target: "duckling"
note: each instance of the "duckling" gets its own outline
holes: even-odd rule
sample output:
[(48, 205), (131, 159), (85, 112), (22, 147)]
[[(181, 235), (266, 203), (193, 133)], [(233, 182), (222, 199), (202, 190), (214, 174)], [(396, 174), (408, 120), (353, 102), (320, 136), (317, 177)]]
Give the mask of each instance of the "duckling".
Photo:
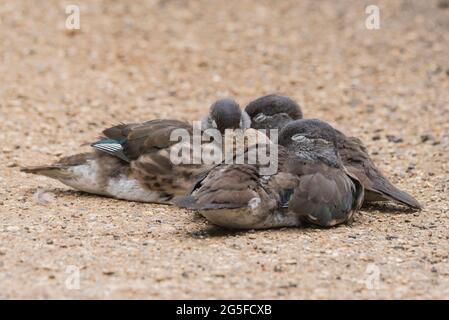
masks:
[[(365, 190), (365, 197), (364, 202), (368, 203), (379, 201), (393, 201), (419, 211), (422, 207), (418, 201), (412, 196), (406, 192), (399, 189), (392, 184), (375, 164), (370, 157), (367, 149), (361, 140), (355, 137), (349, 137), (340, 131), (335, 129), (336, 133), (338, 151), (347, 170), (357, 177), (363, 183)], [(303, 115), (301, 108), (296, 102), (287, 97), (272, 94), (257, 99), (248, 104), (245, 110), (251, 118), (252, 123), (251, 126), (256, 129), (276, 129), (280, 130), (291, 121), (301, 119)]]
[(245, 111), (249, 116), (251, 120), (251, 127), (255, 129), (276, 129), (280, 130), (287, 124), (293, 120), (302, 119), (303, 115), (301, 108), (293, 99), (282, 95), (270, 94), (254, 100), (245, 107)]
[[(172, 162), (170, 157), (175, 148), (179, 148), (180, 142), (171, 140), (172, 133), (176, 130), (184, 130), (191, 135), (193, 131), (192, 125), (176, 120), (159, 119), (140, 123), (122, 124), (103, 130), (103, 138), (91, 144), (95, 151), (66, 157), (50, 165), (21, 168), (23, 172), (42, 175), (55, 179), (72, 188), (89, 193), (111, 197), (125, 200), (168, 204), (172, 202), (173, 198), (184, 194), (190, 187), (196, 176), (209, 167), (198, 161), (178, 164)], [(222, 99), (214, 103), (211, 107), (209, 113), (202, 121), (202, 129), (206, 130), (215, 127), (224, 132), (226, 128), (249, 127), (249, 117), (243, 115), (238, 104), (233, 99)]]
[[(248, 164), (219, 164), (201, 176), (186, 197), (176, 199), (176, 204), (183, 208), (197, 210), (209, 221), (222, 227), (240, 229), (257, 229), (281, 227), (297, 227), (305, 223), (323, 227), (329, 227), (351, 221), (355, 212), (361, 207), (364, 190), (359, 180), (344, 168), (336, 147), (335, 131), (330, 125), (318, 120), (297, 120), (291, 122), (281, 131), (278, 152), (275, 156), (279, 169), (271, 174), (261, 174), (262, 163)], [(260, 143), (251, 148), (261, 148)], [(249, 156), (250, 148), (245, 153)]]

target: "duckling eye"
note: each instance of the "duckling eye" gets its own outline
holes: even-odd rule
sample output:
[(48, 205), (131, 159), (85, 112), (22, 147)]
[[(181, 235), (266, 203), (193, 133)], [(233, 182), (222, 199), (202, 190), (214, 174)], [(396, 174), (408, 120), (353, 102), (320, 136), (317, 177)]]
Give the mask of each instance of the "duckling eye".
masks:
[(292, 136), (291, 139), (291, 140), (299, 142), (297, 141), (303, 141), (307, 139), (306, 137), (301, 134), (296, 134)]
[(254, 117), (254, 121), (257, 122), (261, 122), (265, 120), (266, 120), (267, 116), (265, 114), (261, 113), (259, 114)]

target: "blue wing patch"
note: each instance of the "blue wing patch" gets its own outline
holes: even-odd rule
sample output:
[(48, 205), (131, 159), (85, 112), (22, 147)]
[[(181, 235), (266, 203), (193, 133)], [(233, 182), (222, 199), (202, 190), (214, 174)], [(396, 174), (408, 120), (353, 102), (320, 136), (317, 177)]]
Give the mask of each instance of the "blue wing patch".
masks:
[(121, 141), (110, 139), (105, 139), (94, 143), (90, 145), (95, 149), (106, 153), (119, 158), (127, 162), (130, 162), (129, 158), (125, 155), (123, 147), (123, 142)]

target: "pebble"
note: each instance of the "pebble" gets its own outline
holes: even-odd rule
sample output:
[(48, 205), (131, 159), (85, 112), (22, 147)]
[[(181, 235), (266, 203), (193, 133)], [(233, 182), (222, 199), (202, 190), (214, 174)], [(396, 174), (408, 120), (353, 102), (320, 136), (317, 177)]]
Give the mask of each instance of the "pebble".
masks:
[(103, 273), (105, 275), (110, 276), (115, 274), (115, 272), (111, 270), (103, 270), (102, 274)]
[(273, 270), (276, 272), (282, 272), (283, 270), (282, 266), (278, 265), (276, 265)]
[(9, 232), (16, 232), (20, 230), (20, 227), (16, 226), (9, 226), (5, 229)]
[(40, 188), (38, 188), (36, 192), (34, 194), (34, 200), (39, 203), (42, 204), (47, 204), (55, 200), (55, 194), (49, 191), (44, 190)]
[[(449, 7), (449, 0), (439, 0), (438, 3), (438, 8), (443, 9), (448, 9)], [(449, 73), (449, 70), (448, 71)]]
[(433, 135), (431, 134), (424, 134), (420, 136), (421, 142), (424, 143), (428, 141), (435, 141), (435, 139)]
[(387, 140), (390, 142), (395, 143), (399, 143), (403, 142), (403, 139), (400, 137), (398, 137), (394, 135), (386, 135)]

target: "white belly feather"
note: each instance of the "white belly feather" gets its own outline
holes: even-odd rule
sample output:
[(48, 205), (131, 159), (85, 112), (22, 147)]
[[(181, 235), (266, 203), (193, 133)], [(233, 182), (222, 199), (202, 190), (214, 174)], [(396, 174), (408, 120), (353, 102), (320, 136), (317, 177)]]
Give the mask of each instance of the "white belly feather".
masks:
[(140, 185), (138, 181), (123, 174), (112, 178), (108, 177), (104, 178), (100, 177), (100, 171), (98, 165), (97, 160), (88, 160), (87, 162), (81, 165), (74, 166), (67, 169), (70, 173), (70, 178), (58, 179), (65, 184), (75, 189), (89, 193), (113, 197), (119, 199), (143, 202), (160, 202), (160, 192), (145, 189)]

